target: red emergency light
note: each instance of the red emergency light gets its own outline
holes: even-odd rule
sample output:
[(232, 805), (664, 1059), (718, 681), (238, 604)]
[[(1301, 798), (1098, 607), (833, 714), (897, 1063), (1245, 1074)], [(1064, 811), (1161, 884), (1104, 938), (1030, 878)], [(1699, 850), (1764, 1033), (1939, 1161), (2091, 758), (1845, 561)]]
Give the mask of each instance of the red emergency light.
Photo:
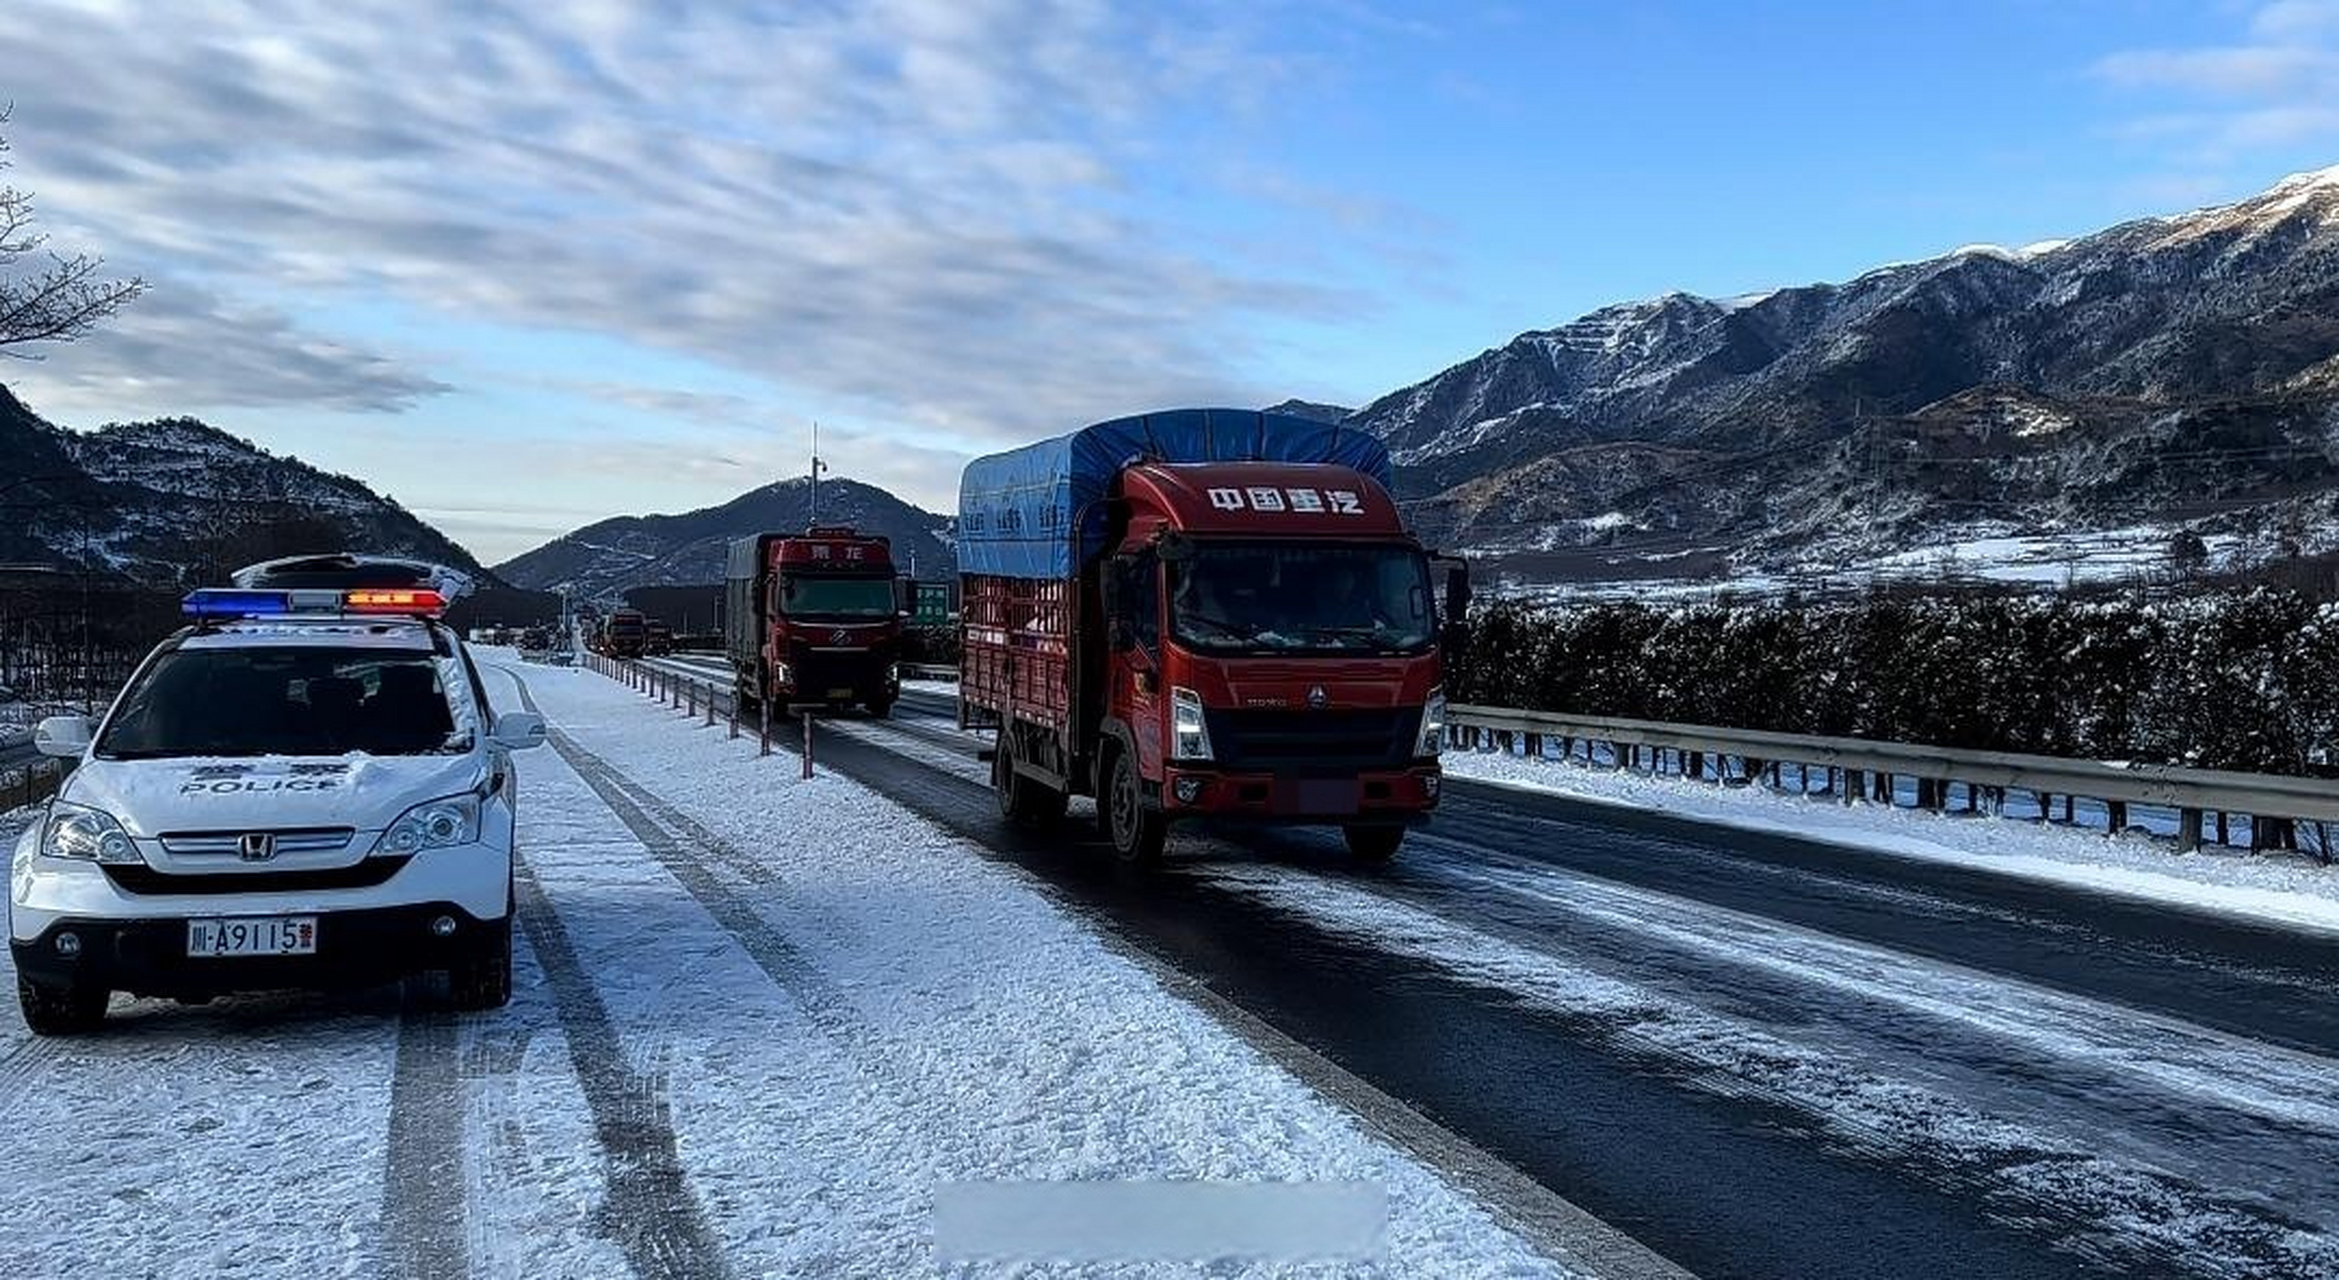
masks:
[(344, 593), (344, 612), (359, 614), (391, 614), (438, 617), (444, 613), (447, 603), (439, 591), (427, 589), (354, 589)]

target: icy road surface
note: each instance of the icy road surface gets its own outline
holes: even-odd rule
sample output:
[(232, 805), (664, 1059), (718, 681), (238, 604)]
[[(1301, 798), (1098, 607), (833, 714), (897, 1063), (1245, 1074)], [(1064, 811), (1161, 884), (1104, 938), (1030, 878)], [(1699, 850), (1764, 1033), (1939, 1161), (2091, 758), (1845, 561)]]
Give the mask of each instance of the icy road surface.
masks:
[[(1387, 1189), (1390, 1217), (1378, 1265), (1283, 1268), (1279, 1274), (1572, 1275), (1433, 1167), (1400, 1151), (1355, 1112), (1310, 1087), (1007, 867), (843, 777), (799, 782), (792, 762), (671, 717), (597, 675), (513, 666), (487, 675), (500, 699), (522, 678), (555, 727), (556, 747), (522, 757), (520, 936), (514, 1004), (496, 1015), (448, 1016), (427, 983), (351, 996), (270, 996), (189, 1008), (117, 997), (109, 1029), (95, 1038), (33, 1041), (11, 1015), (0, 1043), (0, 1113), (14, 1204), (0, 1219), (0, 1264), (9, 1274), (703, 1276), (930, 1274), (933, 1188), (948, 1182), (1047, 1179), (1359, 1180)], [(1591, 1248), (1629, 1248), (1580, 1220), (1562, 1225)]]
[[(1948, 857), (1961, 826), (1935, 822), (1923, 847), (1845, 828), (1807, 839), (1784, 809), (1769, 829), (1551, 793), (1456, 780), (1437, 819), (1384, 871), (1354, 869), (1324, 834), (1233, 829), (1184, 833), (1168, 871), (1139, 891), (1094, 871), (1101, 852), (1077, 824), (1039, 840), (1000, 827), (947, 697), (917, 689), (884, 721), (824, 725), (820, 759), (1034, 873), (1141, 945), (1544, 1184), (1700, 1274), (1785, 1277), (2339, 1276), (2339, 1006), (2329, 999), (2339, 940), (2312, 919), (2328, 900), (2270, 885), (2166, 887), (2138, 871), (2053, 879), (1988, 847)], [(1961, 829), (1984, 841), (2014, 826), (1984, 821)]]

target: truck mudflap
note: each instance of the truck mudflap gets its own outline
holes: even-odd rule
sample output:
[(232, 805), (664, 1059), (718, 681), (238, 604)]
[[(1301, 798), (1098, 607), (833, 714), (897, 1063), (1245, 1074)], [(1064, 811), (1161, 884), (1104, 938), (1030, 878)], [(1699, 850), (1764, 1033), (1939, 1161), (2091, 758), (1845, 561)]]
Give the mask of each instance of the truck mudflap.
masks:
[(1434, 764), (1412, 768), (1328, 777), (1170, 767), (1160, 789), (1160, 806), (1171, 817), (1245, 818), (1294, 823), (1407, 823), (1423, 820), (1436, 808), (1443, 776)]

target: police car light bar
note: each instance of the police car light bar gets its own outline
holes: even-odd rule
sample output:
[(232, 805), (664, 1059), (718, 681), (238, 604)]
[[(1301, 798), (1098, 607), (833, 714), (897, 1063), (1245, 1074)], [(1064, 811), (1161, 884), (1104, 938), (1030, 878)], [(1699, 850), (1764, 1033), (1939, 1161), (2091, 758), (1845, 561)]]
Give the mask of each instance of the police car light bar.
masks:
[(448, 605), (439, 591), (424, 589), (358, 589), (343, 591), (317, 589), (266, 590), (242, 588), (204, 588), (189, 593), (182, 601), (182, 614), (199, 620), (360, 615), (392, 615), (439, 618)]

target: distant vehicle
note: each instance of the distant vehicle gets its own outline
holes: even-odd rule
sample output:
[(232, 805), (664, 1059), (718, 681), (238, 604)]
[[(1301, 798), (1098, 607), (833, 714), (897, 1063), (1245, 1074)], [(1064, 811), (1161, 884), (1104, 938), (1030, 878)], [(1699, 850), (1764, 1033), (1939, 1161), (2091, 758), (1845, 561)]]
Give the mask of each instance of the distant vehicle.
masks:
[(726, 588), (726, 645), (735, 673), (735, 687), (743, 708), (819, 705), (835, 708), (859, 706), (873, 716), (887, 716), (899, 695), (900, 602), (888, 539), (841, 526), (821, 526), (799, 535), (767, 533), (736, 540), (730, 547)]
[(44, 720), (36, 738), (42, 753), (79, 759), (44, 818), (16, 846), (7, 916), (24, 1020), (37, 1035), (89, 1030), (102, 1023), (111, 991), (194, 999), (237, 990), (343, 986), (444, 969), (458, 1008), (498, 1008), (510, 997), (514, 805), (510, 752), (543, 743), (544, 719), (531, 713), (494, 713), (463, 641), (436, 620), (447, 603), (427, 565), (341, 556), (342, 572), (312, 557), (292, 571), (237, 578), (263, 585), (194, 591), (183, 603), (190, 624), (153, 650), (99, 724), (79, 715)]
[[(1161, 856), (1170, 820), (1197, 817), (1339, 825), (1357, 857), (1385, 860), (1438, 801), (1445, 702), (1429, 557), (1405, 529), (1388, 491), (1390, 460), (1377, 438), (1324, 423), (1251, 411), (1187, 410), (1118, 420), (969, 464), (962, 480), (959, 525), (962, 726), (997, 729), (992, 773), (1004, 815), (1031, 824), (1060, 819), (1072, 794), (1095, 795), (1103, 829), (1122, 858), (1147, 863)], [(1448, 614), (1460, 611), (1468, 588), (1458, 566), (1447, 578)]]
[(612, 612), (601, 625), (599, 652), (609, 657), (621, 659), (638, 658), (645, 654), (648, 635), (648, 624), (643, 614), (632, 609), (620, 609)]
[(675, 650), (674, 635), (671, 628), (664, 622), (653, 619), (646, 622), (645, 627), (643, 653), (652, 656), (663, 656), (672, 654)]

